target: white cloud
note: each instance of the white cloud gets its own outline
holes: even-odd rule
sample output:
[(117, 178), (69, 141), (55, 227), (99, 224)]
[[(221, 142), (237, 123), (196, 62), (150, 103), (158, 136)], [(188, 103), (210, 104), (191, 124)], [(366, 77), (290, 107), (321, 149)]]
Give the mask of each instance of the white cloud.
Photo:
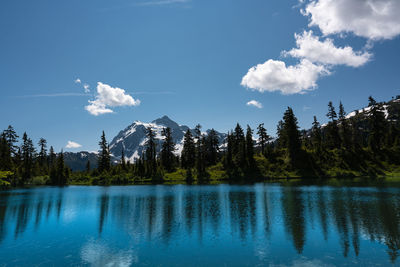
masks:
[(296, 58), (304, 58), (310, 60), (311, 62), (332, 65), (345, 65), (353, 67), (358, 67), (364, 65), (373, 55), (367, 52), (353, 51), (352, 47), (348, 46), (342, 47), (336, 47), (334, 44), (332, 39), (328, 38), (323, 41), (320, 41), (318, 36), (313, 35), (313, 31), (304, 31), (303, 34), (295, 34), (297, 48), (294, 48), (289, 51), (284, 51), (282, 55), (289, 55)]
[(82, 81), (78, 78), (73, 82), (78, 83), (80, 84), (81, 82)]
[[(359, 67), (367, 63), (373, 56), (369, 51), (355, 51), (351, 46), (335, 47), (333, 39), (327, 38), (320, 40), (320, 37), (314, 35), (312, 31), (305, 31), (301, 34), (295, 34), (297, 47), (287, 51), (282, 51), (283, 55), (300, 59), (299, 63), (289, 67), (282, 61), (271, 59), (250, 69), (242, 79), (241, 85), (261, 92), (270, 91), (268, 92), (279, 91), (284, 94), (304, 93), (317, 87), (317, 81), (321, 76), (331, 74), (330, 69), (336, 65), (343, 65), (353, 67)], [(309, 26), (318, 26), (324, 35), (339, 34), (344, 37), (346, 33), (352, 33), (358, 36), (368, 38), (364, 50), (371, 49), (374, 41), (382, 39), (391, 39), (400, 34), (400, 0), (299, 0), (300, 5), (305, 5), (305, 10), (300, 10), (302, 14), (309, 17), (310, 21)]]
[(83, 146), (77, 143), (72, 141), (68, 141), (66, 146), (64, 147), (73, 149), (82, 147)]
[(89, 85), (85, 83), (83, 86), (85, 93), (89, 93), (90, 91), (90, 86)]
[(264, 107), (263, 106), (262, 103), (259, 102), (255, 100), (252, 100), (246, 103), (247, 106), (252, 106), (256, 107), (260, 109)]
[(85, 109), (91, 114), (97, 116), (103, 114), (109, 113), (113, 113), (113, 110), (107, 107), (130, 106), (137, 106), (140, 104), (140, 100), (136, 99), (136, 100), (131, 96), (125, 93), (125, 90), (120, 88), (115, 87), (115, 88), (109, 85), (98, 82), (96, 100), (89, 100), (89, 105), (85, 106)]
[(309, 2), (302, 12), (305, 15), (310, 17), (310, 26), (318, 26), (324, 35), (347, 33), (352, 33), (358, 36), (374, 40), (383, 39), (391, 39), (400, 34), (400, 0), (314, 0)]
[(289, 94), (304, 93), (317, 87), (316, 81), (320, 76), (329, 74), (329, 71), (323, 66), (314, 64), (306, 59), (302, 59), (299, 64), (292, 66), (286, 66), (285, 62), (273, 60), (270, 60), (249, 69), (247, 74), (242, 79), (241, 85), (260, 92), (270, 91), (269, 92), (279, 91), (283, 94)]

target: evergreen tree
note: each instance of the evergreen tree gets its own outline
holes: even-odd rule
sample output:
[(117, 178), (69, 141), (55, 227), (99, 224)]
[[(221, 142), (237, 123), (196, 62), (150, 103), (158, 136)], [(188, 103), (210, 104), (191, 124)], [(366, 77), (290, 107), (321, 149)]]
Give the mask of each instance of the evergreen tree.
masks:
[(349, 127), (348, 122), (346, 118), (346, 113), (343, 106), (342, 102), (340, 102), (339, 109), (339, 113), (340, 133), (343, 147), (348, 148), (350, 148), (351, 144), (351, 133)]
[(267, 131), (264, 127), (264, 123), (262, 123), (256, 128), (258, 129), (257, 133), (259, 137), (259, 144), (261, 147), (261, 152), (264, 156), (265, 154), (265, 150), (267, 143), (271, 138), (268, 136)]
[(67, 183), (67, 178), (65, 169), (64, 156), (63, 150), (61, 150), (56, 160), (57, 161), (56, 166), (56, 177), (54, 177), (55, 179), (53, 182), (53, 184), (62, 185), (66, 185)]
[(246, 152), (247, 160), (250, 166), (251, 165), (252, 165), (254, 161), (254, 147), (253, 134), (253, 130), (249, 127), (251, 126), (247, 125), (246, 138)]
[(370, 97), (369, 95), (368, 102), (369, 100), (368, 107), (372, 107), (376, 105), (377, 103), (375, 99), (371, 96)]
[(186, 169), (190, 169), (194, 167), (196, 158), (196, 150), (194, 140), (191, 132), (189, 128), (185, 133), (184, 137), (183, 150), (182, 149), (181, 161), (182, 167)]
[(382, 103), (377, 103), (370, 95), (369, 100), (369, 105), (370, 109), (369, 114), (369, 122), (370, 132), (368, 142), (368, 144), (372, 151), (376, 152), (376, 151), (380, 150), (383, 144), (385, 137), (387, 129), (387, 123)]
[(168, 128), (163, 128), (162, 132), (162, 136), (165, 138), (163, 144), (162, 143), (161, 156), (161, 163), (166, 170), (170, 172), (174, 169), (174, 159), (175, 157), (173, 153), (175, 150), (175, 144), (173, 141), (172, 135), (171, 128), (167, 127)]
[(16, 133), (14, 129), (10, 124), (7, 129), (4, 132), (4, 136), (7, 142), (8, 146), (9, 147), (11, 156), (15, 156), (16, 153), (18, 149), (19, 148), (15, 145), (17, 141), (18, 143), (18, 137), (19, 137)]
[(56, 155), (54, 151), (54, 149), (51, 145), (50, 147), (49, 154), (49, 166), (53, 166), (55, 163), (56, 159)]
[(233, 165), (233, 148), (234, 144), (233, 139), (233, 134), (232, 132), (228, 132), (226, 140), (226, 146), (227, 146), (226, 150), (226, 154), (224, 164), (225, 164), (225, 168), (230, 169)]
[(4, 131), (0, 136), (0, 170), (7, 170), (9, 171), (13, 169), (13, 166), (11, 154), (11, 150), (8, 143)]
[(284, 133), (283, 135), (283, 130), (284, 124), (282, 120), (281, 119), (278, 123), (277, 128), (277, 143), (279, 148), (285, 147), (286, 145), (286, 141)]
[(350, 119), (351, 123), (351, 139), (352, 149), (355, 151), (357, 151), (361, 149), (362, 145), (363, 141), (362, 143), (363, 136), (362, 138), (361, 132), (359, 128), (359, 124), (357, 119), (358, 112), (356, 112), (356, 116), (354, 116)]
[(337, 114), (334, 107), (332, 102), (330, 101), (329, 100), (328, 107), (328, 111), (327, 116), (332, 122), (336, 121), (337, 115)]
[(38, 156), (39, 160), (39, 164), (41, 168), (44, 168), (46, 166), (47, 152), (47, 142), (44, 138), (40, 138), (38, 144), (40, 151)]
[(246, 166), (246, 143), (245, 139), (244, 132), (238, 122), (235, 128), (233, 135), (234, 139), (233, 154), (233, 160), (237, 166), (242, 167)]
[(124, 153), (124, 149), (122, 147), (121, 156), (121, 162), (120, 162), (122, 170), (126, 171), (126, 162)]
[(301, 152), (301, 141), (300, 137), (301, 137), (298, 126), (297, 119), (294, 114), (292, 109), (289, 106), (288, 108), (285, 112), (283, 118), (283, 124), (282, 133), (284, 137), (285, 143), (285, 148), (287, 148), (289, 158), (292, 166), (295, 166), (297, 162), (299, 155), (300, 150)]
[(312, 142), (315, 151), (320, 151), (322, 147), (322, 135), (320, 123), (317, 120), (316, 116), (314, 116), (314, 120), (312, 124), (312, 132), (311, 134)]
[(204, 154), (204, 148), (203, 146), (204, 142), (204, 138), (201, 133), (201, 125), (199, 124), (197, 124), (195, 128), (196, 139), (196, 169), (198, 177), (201, 178), (205, 173)]
[(337, 114), (333, 105), (331, 101), (328, 104), (328, 112), (326, 116), (330, 119), (330, 121), (327, 126), (326, 129), (326, 143), (329, 148), (339, 148), (341, 143), (339, 132), (339, 130), (336, 118), (337, 118)]
[(34, 161), (35, 148), (34, 148), (32, 140), (27, 136), (26, 131), (23, 135), (23, 143), (21, 148), (22, 152), (22, 158), (23, 166), (22, 179), (21, 183), (24, 184), (29, 181), (32, 176), (32, 172)]
[(156, 151), (155, 134), (152, 129), (151, 127), (148, 127), (146, 132), (147, 138), (145, 155), (146, 159), (146, 172), (148, 176), (152, 176), (156, 173), (157, 169), (156, 158)]
[(214, 129), (211, 129), (209, 132), (205, 141), (206, 141), (206, 157), (207, 165), (214, 165), (217, 163), (219, 150), (219, 141), (217, 133)]
[(109, 171), (111, 166), (111, 161), (108, 143), (106, 139), (104, 131), (102, 133), (101, 139), (99, 143), (100, 149), (98, 157), (98, 169), (100, 173), (104, 171)]

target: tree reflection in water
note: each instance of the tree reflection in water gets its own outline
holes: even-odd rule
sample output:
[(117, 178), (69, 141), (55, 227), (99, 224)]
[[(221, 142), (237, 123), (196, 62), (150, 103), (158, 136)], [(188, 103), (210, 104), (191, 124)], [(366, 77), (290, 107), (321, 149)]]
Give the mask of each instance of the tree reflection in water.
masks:
[[(85, 210), (93, 209), (98, 218), (91, 218), (97, 222), (99, 236), (110, 227), (115, 227), (138, 240), (150, 243), (157, 239), (162, 240), (166, 246), (183, 237), (189, 237), (196, 240), (201, 245), (205, 239), (218, 239), (222, 234), (236, 237), (243, 242), (259, 239), (267, 240), (282, 227), (296, 252), (302, 254), (307, 246), (308, 234), (313, 229), (318, 229), (322, 242), (327, 242), (334, 237), (339, 240), (338, 247), (345, 259), (352, 250), (357, 257), (362, 249), (359, 239), (382, 243), (386, 246), (389, 259), (394, 263), (399, 256), (400, 242), (400, 189), (395, 187), (351, 187), (303, 186), (267, 184), (257, 184), (253, 186), (220, 185), (216, 186), (153, 186), (94, 188), (77, 187), (59, 188), (25, 189), (0, 192), (0, 249), (2, 240), (11, 235), (17, 241), (26, 231), (36, 231), (51, 220), (61, 223), (66, 210), (80, 210), (79, 214), (85, 214)], [(80, 198), (72, 192), (79, 189)], [(91, 191), (85, 196), (85, 190)]]

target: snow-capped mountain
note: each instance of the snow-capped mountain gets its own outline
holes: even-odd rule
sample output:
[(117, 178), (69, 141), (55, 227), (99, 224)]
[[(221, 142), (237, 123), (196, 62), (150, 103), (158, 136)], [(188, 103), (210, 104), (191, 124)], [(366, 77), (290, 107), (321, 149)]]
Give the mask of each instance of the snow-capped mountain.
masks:
[[(141, 157), (142, 153), (144, 153), (147, 140), (146, 133), (146, 128), (151, 127), (155, 134), (157, 152), (161, 151), (161, 146), (164, 138), (161, 134), (162, 130), (167, 127), (171, 128), (173, 140), (176, 145), (175, 155), (180, 155), (182, 151), (184, 134), (190, 128), (187, 126), (178, 124), (172, 120), (168, 116), (164, 116), (149, 123), (137, 121), (133, 122), (130, 126), (119, 132), (117, 136), (113, 138), (110, 144), (110, 151), (115, 157), (120, 158), (121, 156), (122, 150), (124, 150), (126, 160), (132, 162)], [(225, 138), (226, 134), (217, 132), (221, 146)], [(208, 130), (202, 133), (207, 135), (210, 130)], [(194, 129), (190, 129), (193, 135), (194, 135)]]

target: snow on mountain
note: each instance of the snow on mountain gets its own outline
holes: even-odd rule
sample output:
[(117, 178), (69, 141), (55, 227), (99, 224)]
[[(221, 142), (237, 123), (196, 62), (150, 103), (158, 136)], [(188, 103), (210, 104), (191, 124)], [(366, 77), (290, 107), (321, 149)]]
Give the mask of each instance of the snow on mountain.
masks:
[[(146, 130), (149, 126), (155, 133), (156, 147), (157, 152), (161, 151), (161, 146), (164, 139), (161, 133), (163, 129), (167, 127), (171, 128), (173, 140), (176, 144), (174, 153), (177, 155), (181, 154), (183, 147), (183, 139), (185, 133), (189, 128), (194, 136), (194, 129), (190, 129), (188, 126), (178, 124), (166, 116), (164, 116), (149, 123), (139, 121), (135, 121), (128, 127), (118, 133), (118, 135), (114, 137), (110, 144), (110, 151), (115, 157), (120, 158), (121, 156), (122, 150), (124, 150), (126, 160), (133, 162), (141, 157), (145, 150), (147, 141)], [(225, 138), (227, 134), (217, 133), (221, 144)], [(207, 135), (210, 130), (208, 130), (203, 134)]]

